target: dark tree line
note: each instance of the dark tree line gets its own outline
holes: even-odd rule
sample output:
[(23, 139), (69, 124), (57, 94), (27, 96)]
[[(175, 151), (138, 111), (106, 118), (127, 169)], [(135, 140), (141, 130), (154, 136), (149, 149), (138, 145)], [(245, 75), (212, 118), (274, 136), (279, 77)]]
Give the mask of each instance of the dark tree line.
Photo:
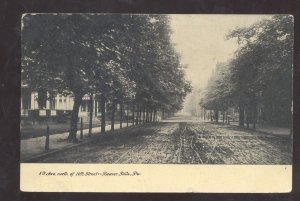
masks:
[(287, 127), (291, 125), (292, 119), (291, 108), (292, 110), (292, 80), (293, 58), (293, 43), (294, 39), (293, 26), (293, 16), (287, 15), (277, 15), (268, 20), (261, 21), (247, 28), (239, 28), (231, 32), (227, 37), (236, 39), (239, 45), (239, 48), (232, 59), (226, 63), (218, 64), (215, 74), (211, 79), (204, 95), (199, 104), (206, 109), (216, 111), (225, 111), (230, 107), (238, 108), (239, 114), (239, 125), (242, 126), (252, 124), (254, 129), (257, 122)]
[(74, 104), (70, 126), (69, 140), (76, 141), (78, 114), (83, 96), (90, 95), (90, 108), (92, 108), (92, 97), (99, 99), (101, 111), (101, 131), (105, 133), (105, 105), (109, 103), (112, 113), (112, 131), (114, 127), (114, 118), (117, 104), (120, 105), (121, 121), (125, 120), (122, 112), (126, 108), (131, 110), (135, 124), (141, 123), (141, 118), (152, 122), (157, 116), (158, 110), (165, 114), (170, 114), (180, 110), (185, 97), (191, 90), (190, 83), (184, 79), (184, 69), (180, 63), (180, 59), (170, 40), (171, 33), (168, 16), (164, 15), (130, 15), (108, 14), (103, 15), (91, 14), (59, 14), (53, 15), (42, 14), (22, 16), (22, 82), (27, 84), (31, 89), (39, 93), (40, 107), (45, 99), (53, 99), (57, 93), (74, 96)]

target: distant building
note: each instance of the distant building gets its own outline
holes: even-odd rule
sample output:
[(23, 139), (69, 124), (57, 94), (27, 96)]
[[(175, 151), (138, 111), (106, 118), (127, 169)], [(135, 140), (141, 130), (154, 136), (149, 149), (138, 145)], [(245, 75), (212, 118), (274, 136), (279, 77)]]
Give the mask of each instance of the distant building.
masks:
[[(71, 112), (73, 108), (74, 103), (74, 99), (71, 95), (66, 96), (60, 95), (62, 94), (58, 94), (51, 100), (46, 100), (45, 107), (41, 108), (39, 108), (38, 99), (38, 92), (33, 91), (27, 86), (22, 84), (21, 89), (21, 109), (20, 114), (22, 118), (25, 118), (29, 116), (29, 111), (32, 110), (51, 110), (53, 115), (57, 113), (52, 111), (56, 111)], [(89, 103), (90, 98), (87, 94), (83, 99), (82, 103), (79, 109), (79, 116), (82, 117), (89, 117), (90, 108)], [(93, 105), (93, 115), (96, 119), (98, 116), (100, 110), (99, 105), (97, 100), (94, 100)]]

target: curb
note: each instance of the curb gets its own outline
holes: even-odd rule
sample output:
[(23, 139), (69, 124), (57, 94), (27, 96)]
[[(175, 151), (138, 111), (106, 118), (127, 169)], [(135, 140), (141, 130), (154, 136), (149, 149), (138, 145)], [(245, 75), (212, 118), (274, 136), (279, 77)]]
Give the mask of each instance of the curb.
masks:
[(133, 128), (136, 128), (147, 125), (151, 125), (147, 123), (143, 124), (141, 124), (127, 127), (120, 129), (119, 129), (112, 131), (108, 131), (103, 134), (99, 133), (93, 133), (91, 137), (87, 137), (85, 138), (86, 140), (79, 141), (78, 143), (72, 144), (68, 146), (57, 149), (51, 150), (47, 152), (36, 155), (24, 160), (21, 160), (20, 163), (32, 163), (37, 162), (37, 161), (46, 157), (62, 151), (63, 151), (79, 146), (87, 144), (92, 142), (96, 139), (108, 137), (114, 135), (119, 135), (121, 131), (122, 132)]
[(276, 134), (265, 131), (260, 131), (262, 130), (255, 129), (244, 127), (239, 126), (239, 125), (226, 124), (218, 123), (220, 124), (213, 122), (206, 122), (208, 123), (218, 125), (225, 125), (229, 127), (237, 128), (241, 128), (240, 129), (245, 131), (256, 132), (260, 133), (264, 135), (276, 137), (281, 138), (285, 138), (290, 139), (291, 137), (290, 135), (280, 134)]
[(20, 162), (22, 163), (26, 163), (37, 162), (37, 161), (53, 154), (57, 153), (61, 151), (67, 150), (77, 146), (83, 145), (88, 143), (92, 140), (90, 139), (91, 140), (82, 141), (75, 144), (70, 145), (62, 148), (52, 150), (38, 155), (36, 155), (30, 158), (26, 159)]

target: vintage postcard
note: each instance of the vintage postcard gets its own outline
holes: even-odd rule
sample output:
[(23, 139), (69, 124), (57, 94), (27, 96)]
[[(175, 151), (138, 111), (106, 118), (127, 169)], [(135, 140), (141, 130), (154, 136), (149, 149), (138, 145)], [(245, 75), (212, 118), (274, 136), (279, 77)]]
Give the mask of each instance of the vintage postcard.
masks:
[(22, 58), (21, 85), (21, 143), (20, 189), (27, 192), (232, 192), (255, 193), (288, 192), (292, 190), (292, 154), (293, 71), (294, 19), (292, 15), (222, 15), (182, 14), (87, 14), (58, 13), (48, 14), (28, 13), (22, 16), (21, 38)]

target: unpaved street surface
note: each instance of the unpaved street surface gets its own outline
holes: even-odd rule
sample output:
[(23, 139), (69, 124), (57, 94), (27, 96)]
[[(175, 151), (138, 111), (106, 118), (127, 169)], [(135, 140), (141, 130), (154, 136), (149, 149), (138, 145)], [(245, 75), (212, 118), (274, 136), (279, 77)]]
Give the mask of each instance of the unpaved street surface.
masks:
[(178, 147), (176, 150), (177, 162), (182, 163), (220, 164), (291, 164), (292, 159), (292, 155), (289, 148), (290, 142), (289, 138), (269, 135), (264, 134), (237, 128), (236, 127), (222, 126), (205, 123), (179, 123), (180, 130), (175, 134)]
[(128, 129), (104, 138), (95, 138), (93, 142), (54, 154), (43, 159), (38, 162), (73, 163), (95, 163), (152, 164), (292, 164), (291, 141), (288, 137), (271, 135), (239, 128), (238, 127), (219, 124), (214, 124), (206, 122), (190, 121), (185, 122), (176, 118), (172, 121), (144, 125)]

